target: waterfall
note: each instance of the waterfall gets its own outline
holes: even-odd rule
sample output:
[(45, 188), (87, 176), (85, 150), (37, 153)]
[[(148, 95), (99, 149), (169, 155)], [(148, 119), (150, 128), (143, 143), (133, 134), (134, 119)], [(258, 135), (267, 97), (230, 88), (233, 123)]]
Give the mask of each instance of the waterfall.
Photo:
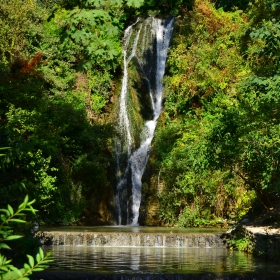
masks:
[[(116, 207), (118, 212), (117, 223), (136, 225), (138, 224), (139, 211), (141, 200), (142, 177), (146, 166), (158, 118), (162, 109), (162, 95), (163, 87), (162, 80), (164, 75), (167, 52), (170, 41), (172, 35), (174, 19), (167, 19), (149, 18), (143, 21), (138, 20), (125, 30), (123, 42), (123, 72), (122, 86), (120, 94), (120, 98), (118, 124), (119, 138), (115, 142), (117, 169)], [(129, 105), (129, 64), (134, 63), (137, 67), (142, 79), (145, 83), (150, 99), (150, 109), (152, 113), (151, 119), (147, 120), (144, 125), (140, 137), (141, 141), (139, 147), (136, 147), (137, 144), (133, 135), (133, 124), (131, 120), (131, 109)]]

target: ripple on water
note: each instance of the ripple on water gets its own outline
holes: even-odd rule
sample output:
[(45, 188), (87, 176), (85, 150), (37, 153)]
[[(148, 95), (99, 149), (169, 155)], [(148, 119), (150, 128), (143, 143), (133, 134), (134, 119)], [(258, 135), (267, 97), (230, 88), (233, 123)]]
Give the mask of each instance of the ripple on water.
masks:
[(219, 273), (280, 273), (280, 269), (278, 265), (268, 263), (241, 252), (235, 252), (222, 248), (171, 248), (125, 247), (94, 247), (72, 246), (43, 246), (44, 252), (53, 251), (54, 263), (50, 265), (50, 270), (57, 271), (72, 271), (102, 273), (150, 273), (154, 274), (169, 273), (187, 274), (208, 272)]

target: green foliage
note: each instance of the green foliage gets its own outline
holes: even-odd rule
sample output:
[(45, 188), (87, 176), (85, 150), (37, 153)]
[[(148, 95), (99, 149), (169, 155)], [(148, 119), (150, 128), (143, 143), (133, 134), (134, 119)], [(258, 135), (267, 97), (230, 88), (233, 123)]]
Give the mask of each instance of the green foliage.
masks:
[(221, 8), (223, 8), (223, 10), (228, 11), (236, 9), (240, 9), (245, 11), (247, 9), (250, 2), (250, 0), (220, 0), (216, 1), (213, 1), (213, 2), (218, 9)]
[[(179, 127), (170, 138), (169, 148), (164, 146), (166, 126), (162, 125), (155, 141), (156, 157), (155, 161), (160, 171), (160, 177), (164, 190), (160, 196), (162, 220), (168, 224), (182, 226), (209, 226), (224, 220), (238, 220), (251, 208), (256, 195), (263, 207), (269, 208), (273, 206), (269, 194), (275, 192), (279, 192), (279, 107), (279, 16), (277, 3), (270, 1), (257, 1), (248, 7), (247, 15), (237, 10), (229, 12), (218, 10), (208, 1), (195, 1), (191, 15), (181, 20), (175, 34), (168, 61), (168, 74), (165, 80), (166, 87), (164, 124)], [(237, 246), (244, 248), (248, 245), (246, 240), (237, 241)], [(218, 0), (217, 5), (223, 5)]]
[(193, 0), (174, 0), (170, 1), (166, 0), (150, 0), (145, 2), (142, 9), (144, 13), (147, 9), (149, 14), (165, 14), (178, 15), (180, 11), (181, 10), (186, 7), (191, 10), (194, 2)]
[(72, 41), (76, 45), (81, 46), (81, 58), (79, 62), (79, 67), (89, 70), (93, 68), (108, 70), (114, 69), (119, 65), (121, 56), (120, 34), (121, 28), (123, 25), (122, 20), (124, 15), (123, 10), (125, 6), (138, 8), (143, 4), (143, 0), (129, 0), (124, 2), (121, 0), (113, 0), (109, 1), (97, 0), (98, 1), (91, 0), (77, 1), (74, 6), (73, 3), (67, 1), (65, 2), (67, 9), (65, 16), (63, 39), (67, 42)]
[(279, 1), (271, 0), (257, 0), (250, 3), (250, 8), (247, 13), (251, 21), (253, 26), (259, 25), (262, 21), (263, 20), (270, 20), (275, 17), (277, 18), (278, 17), (279, 19), (279, 14), (280, 8)]
[[(270, 76), (279, 75), (280, 55), (279, 47), (280, 45), (280, 34), (279, 36), (280, 28), (280, 24), (279, 19), (274, 18), (270, 20), (263, 21), (260, 27), (253, 27), (249, 30), (251, 31), (250, 36), (256, 47), (251, 51), (252, 60), (258, 61), (256, 64), (252, 65), (253, 70), (260, 76), (264, 76), (266, 77)], [(255, 81), (264, 86), (268, 85), (268, 82), (259, 80)], [(278, 76), (274, 76), (272, 80), (277, 80)]]
[[(242, 57), (238, 46), (241, 42), (246, 26), (245, 17), (238, 11), (227, 13), (221, 10), (217, 10), (207, 1), (195, 1), (192, 14), (179, 22), (179, 28), (175, 34), (168, 61), (168, 74), (165, 80), (166, 91), (165, 102), (165, 124), (171, 127), (177, 127), (176, 131), (169, 133), (170, 128), (162, 127), (156, 135), (155, 146), (162, 181), (165, 189), (160, 196), (161, 219), (167, 224), (181, 226), (204, 226), (223, 225), (228, 220), (237, 220), (249, 210), (254, 199), (254, 194), (244, 189), (244, 183), (231, 169), (230, 155), (234, 155), (236, 151), (237, 130), (238, 124), (238, 103), (236, 97), (236, 84), (248, 70), (247, 66)], [(224, 143), (223, 149), (218, 145), (221, 138)], [(221, 168), (223, 162), (227, 164), (225, 168)], [(165, 132), (168, 140), (164, 138)], [(163, 143), (168, 143), (165, 147)]]
[(2, 0), (0, 6), (0, 145), (11, 149), (1, 151), (0, 184), (1, 205), (7, 202), (13, 207), (19, 203), (18, 199), (26, 193), (34, 195), (42, 219), (49, 222), (60, 221), (64, 223), (77, 221), (88, 200), (110, 186), (108, 178), (112, 155), (112, 136), (114, 132), (109, 118), (118, 71), (121, 60), (121, 38), (124, 27), (137, 15), (179, 14), (170, 51), (165, 81), (165, 112), (155, 138), (153, 163), (158, 171), (158, 181), (164, 187), (159, 197), (162, 220), (167, 224), (181, 226), (213, 226), (231, 219), (237, 220), (249, 210), (256, 194), (265, 207), (271, 207), (269, 192), (279, 192), (279, 89), (280, 43), (279, 2), (271, 0), (258, 0), (251, 4), (246, 1), (202, 1), (82, 0), (44, 1)]
[[(22, 204), (19, 205), (17, 210), (15, 213), (12, 207), (8, 204), (7, 209), (0, 209), (0, 211), (4, 213), (5, 214), (1, 214), (1, 220), (0, 231), (1, 237), (0, 242), (4, 242), (10, 240), (18, 239), (19, 238), (23, 236), (13, 235), (12, 236), (13, 230), (11, 226), (9, 226), (9, 222), (22, 223), (26, 223), (26, 221), (19, 217), (25, 215), (21, 212), (31, 212), (34, 214), (38, 211), (33, 209), (32, 204), (34, 204), (35, 200), (28, 202), (28, 196), (26, 196)], [(8, 245), (4, 243), (0, 243), (0, 248), (11, 249)]]
[[(22, 22), (22, 28), (29, 24), (31, 29), (21, 30), (23, 47), (16, 50), (5, 51), (5, 44), (0, 45), (0, 53), (6, 57), (0, 61), (0, 69), (4, 71), (0, 78), (0, 132), (1, 146), (9, 146), (10, 148), (0, 167), (0, 191), (2, 204), (7, 202), (13, 206), (19, 203), (18, 199), (26, 193), (32, 194), (36, 199), (36, 208), (40, 209), (39, 219), (51, 223), (59, 221), (65, 223), (77, 221), (81, 215), (82, 209), (90, 203), (86, 199), (100, 187), (108, 187), (107, 170), (110, 160), (112, 127), (109, 121), (103, 125), (107, 108), (110, 99), (112, 83), (112, 74), (106, 70), (111, 68), (103, 65), (106, 61), (102, 60), (102, 65), (95, 64), (92, 70), (77, 73), (78, 66), (81, 61), (85, 46), (74, 40), (61, 40), (70, 11), (62, 8), (57, 5), (52, 17), (49, 3), (43, 3), (30, 1), (26, 7), (32, 11), (25, 14), (23, 20), (27, 17), (26, 22)], [(16, 13), (17, 4), (12, 1), (10, 7), (5, 1), (1, 4), (7, 11), (7, 16), (1, 18), (2, 26), (10, 26), (13, 16), (9, 14)], [(117, 15), (119, 9), (112, 6), (113, 12), (108, 7), (100, 8), (100, 12)], [(111, 37), (116, 46), (120, 47), (119, 39), (120, 31), (115, 27), (118, 31), (118, 35)], [(16, 36), (16, 29), (10, 28), (11, 36)], [(21, 18), (17, 18), (19, 26)]]
[(20, 0), (10, 0), (12, 1), (3, 0), (0, 4), (0, 47), (1, 68), (9, 63), (22, 53), (28, 56), (28, 50), (32, 44), (40, 37), (40, 28), (36, 25), (43, 19), (44, 15), (44, 11), (39, 8), (33, 0), (28, 1)]
[[(279, 69), (279, 55), (278, 51), (279, 39), (279, 19), (274, 18), (265, 20), (261, 19), (259, 23), (255, 21), (252, 23), (255, 27), (249, 27), (250, 40), (247, 40), (246, 56), (249, 62), (252, 73), (243, 79), (238, 85), (236, 89), (238, 92), (237, 96), (238, 110), (232, 110), (232, 121), (227, 123), (231, 130), (230, 136), (231, 146), (227, 143), (226, 136), (228, 132), (220, 130), (221, 125), (227, 124), (224, 119), (216, 128), (219, 132), (213, 132), (216, 137), (212, 142), (221, 152), (218, 157), (221, 166), (225, 167), (231, 165), (234, 172), (240, 176), (249, 187), (255, 190), (258, 197), (265, 207), (273, 207), (267, 192), (279, 191), (278, 185), (279, 161), (279, 146), (278, 142), (279, 134), (279, 116), (278, 112), (279, 102), (279, 79), (278, 75)], [(226, 159), (228, 163), (220, 161), (222, 156)], [(268, 12), (268, 8), (266, 8), (266, 13)]]
[(65, 33), (65, 37), (70, 38), (77, 45), (82, 43), (83, 55), (84, 60), (82, 61), (83, 67), (90, 69), (95, 65), (100, 67), (103, 69), (115, 69), (118, 64), (118, 58), (121, 52), (121, 48), (117, 41), (119, 30), (113, 25), (112, 19), (106, 11), (97, 9), (89, 10), (91, 9), (84, 9), (76, 8), (67, 14), (65, 23), (67, 27)]
[(75, 0), (63, 0), (62, 2), (65, 6), (70, 7), (74, 7), (79, 5), (86, 6), (90, 6), (98, 8), (101, 8), (105, 6), (112, 6), (116, 5), (118, 6), (125, 5), (135, 7), (140, 7), (143, 3), (145, 1), (141, 0), (125, 0), (127, 1), (119, 0), (108, 0), (110, 1), (102, 0), (81, 0), (83, 1)]
[(206, 100), (211, 98), (212, 94), (230, 92), (232, 96), (234, 93), (233, 85), (248, 71), (242, 58), (239, 54), (238, 45), (240, 42), (246, 26), (245, 17), (238, 11), (230, 13), (226, 13), (221, 10), (217, 10), (206, 1), (197, 1), (194, 6), (194, 10), (190, 17), (184, 19), (179, 22), (180, 30), (177, 30), (178, 34), (188, 34), (187, 38), (184, 36), (176, 36), (173, 40), (174, 48), (171, 48), (168, 61), (168, 70), (173, 74), (165, 78), (167, 90), (165, 107), (168, 115), (173, 116), (180, 114), (185, 114), (191, 107), (201, 107), (203, 101), (201, 97)]
[[(11, 226), (11, 223), (26, 223), (24, 218), (26, 213), (24, 212), (30, 212), (34, 214), (37, 212), (32, 206), (36, 200), (28, 201), (28, 196), (26, 196), (23, 202), (18, 207), (16, 211), (8, 204), (7, 209), (0, 209), (1, 214), (0, 235), (0, 250), (7, 249), (11, 249), (6, 242), (7, 242), (21, 238), (22, 236), (13, 234), (13, 226)], [(19, 269), (12, 264), (12, 260), (7, 260), (4, 254), (0, 254), (0, 279), (9, 279), (13, 280), (18, 279), (29, 279), (28, 276), (37, 271), (41, 271), (48, 267), (48, 263), (52, 261), (50, 257), (50, 253), (47, 253), (45, 257), (41, 247), (36, 256), (36, 263), (32, 255), (27, 255), (28, 263), (25, 263), (23, 268)]]
[(161, 209), (161, 217), (167, 224), (181, 226), (211, 226), (224, 223), (224, 219), (234, 220), (242, 217), (250, 208), (255, 195), (243, 189), (241, 180), (233, 176), (227, 171), (211, 171), (207, 158), (205, 158), (206, 150), (206, 146), (201, 139), (203, 136), (202, 132), (198, 135), (194, 135), (193, 130), (189, 128), (189, 131), (183, 133), (182, 138), (178, 139), (172, 150), (165, 158), (161, 165), (161, 180), (163, 180), (165, 187), (165, 191), (160, 195)]
[(232, 239), (228, 241), (228, 243), (232, 249), (237, 249), (239, 251), (252, 252), (252, 243), (249, 238), (245, 237), (241, 238), (238, 238), (235, 236), (234, 235)]
[(111, 78), (112, 76), (107, 72), (97, 72), (97, 70), (94, 74), (92, 71), (88, 71), (88, 79), (89, 89), (91, 92), (91, 107), (95, 115), (96, 114), (100, 114), (106, 105), (109, 101), (110, 95), (110, 91), (112, 84)]

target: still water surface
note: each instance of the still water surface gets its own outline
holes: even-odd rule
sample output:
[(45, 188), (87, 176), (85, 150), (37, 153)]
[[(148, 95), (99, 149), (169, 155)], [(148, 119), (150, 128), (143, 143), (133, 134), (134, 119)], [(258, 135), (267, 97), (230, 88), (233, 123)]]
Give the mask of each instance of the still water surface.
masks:
[(255, 258), (250, 255), (221, 248), (161, 248), (139, 247), (94, 247), (72, 246), (43, 246), (44, 252), (52, 251), (55, 262), (51, 264), (49, 270), (60, 271), (72, 271), (102, 273), (153, 273), (157, 274), (168, 273), (177, 273), (182, 274), (207, 272), (220, 273), (280, 273), (280, 269), (279, 265), (266, 262)]

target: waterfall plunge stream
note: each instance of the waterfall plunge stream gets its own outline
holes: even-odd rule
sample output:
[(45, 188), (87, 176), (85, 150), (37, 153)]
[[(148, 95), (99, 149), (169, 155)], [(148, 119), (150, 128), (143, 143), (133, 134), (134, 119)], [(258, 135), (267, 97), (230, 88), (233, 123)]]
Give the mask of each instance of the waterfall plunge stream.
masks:
[[(172, 34), (174, 19), (165, 19), (149, 18), (142, 22), (139, 20), (127, 28), (124, 33), (123, 54), (123, 69), (124, 69), (120, 99), (119, 120), (118, 124), (120, 139), (116, 140), (115, 144), (117, 167), (117, 179), (118, 181), (116, 195), (117, 221), (119, 225), (123, 224), (138, 225), (139, 211), (141, 200), (142, 178), (146, 166), (157, 121), (162, 109), (162, 94), (163, 86), (162, 81), (164, 74), (168, 48)], [(132, 126), (130, 115), (131, 108), (129, 106), (129, 79), (128, 68), (132, 60), (137, 66), (149, 92), (152, 115), (151, 119), (146, 121), (141, 133), (141, 142), (139, 147), (135, 147), (135, 141), (133, 137)]]

